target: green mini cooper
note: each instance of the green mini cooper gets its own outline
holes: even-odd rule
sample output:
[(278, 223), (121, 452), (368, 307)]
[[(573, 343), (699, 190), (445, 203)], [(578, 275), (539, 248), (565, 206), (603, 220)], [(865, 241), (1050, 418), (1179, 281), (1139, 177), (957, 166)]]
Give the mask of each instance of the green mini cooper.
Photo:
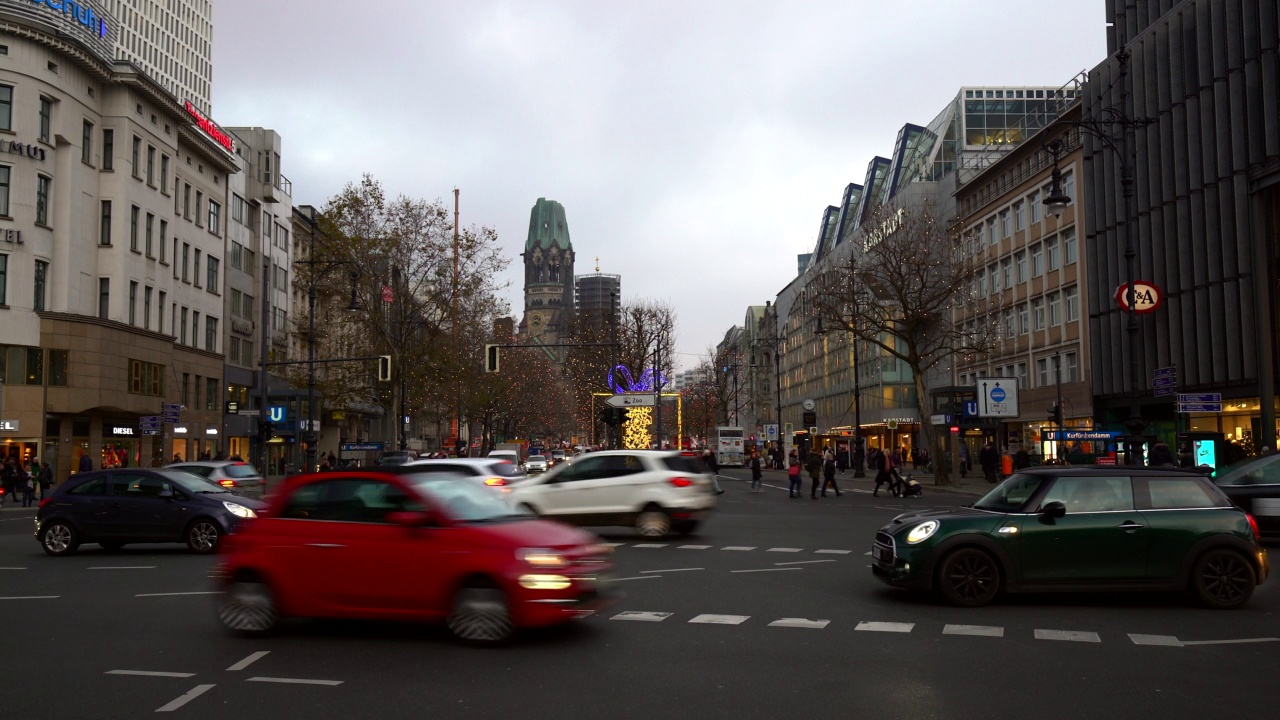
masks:
[(1085, 590), (1190, 590), (1206, 606), (1231, 609), (1243, 605), (1268, 575), (1268, 559), (1253, 518), (1237, 508), (1209, 480), (1200, 475), (1168, 469), (1117, 466), (1108, 468), (1038, 468), (1014, 474), (970, 507), (902, 514), (876, 533), (873, 548), (873, 574), (891, 586), (937, 591), (952, 604), (970, 607), (984, 606), (1002, 592)]

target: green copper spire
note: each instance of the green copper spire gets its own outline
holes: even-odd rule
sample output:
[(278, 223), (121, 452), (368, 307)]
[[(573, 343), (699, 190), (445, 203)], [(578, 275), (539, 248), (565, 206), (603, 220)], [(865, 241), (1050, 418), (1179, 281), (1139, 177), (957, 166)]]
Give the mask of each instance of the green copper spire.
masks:
[(564, 207), (557, 201), (539, 198), (532, 208), (528, 236), (525, 251), (530, 251), (537, 247), (548, 248), (555, 246), (565, 250), (572, 250)]

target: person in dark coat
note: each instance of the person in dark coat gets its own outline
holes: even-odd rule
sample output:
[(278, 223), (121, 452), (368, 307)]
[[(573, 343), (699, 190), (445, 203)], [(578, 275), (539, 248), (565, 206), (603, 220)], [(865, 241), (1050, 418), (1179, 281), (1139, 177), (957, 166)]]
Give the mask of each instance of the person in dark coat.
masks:
[(89, 472), (93, 470), (93, 466), (92, 461), (87, 453), (81, 455), (78, 467), (78, 472)]
[(829, 447), (824, 453), (823, 463), (824, 481), (821, 495), (826, 498), (828, 485), (832, 488), (838, 498), (841, 494), (835, 479), (836, 467), (835, 455)]
[(760, 453), (753, 451), (749, 464), (752, 473), (751, 486), (751, 492), (763, 492), (762, 481), (762, 470)]
[(879, 449), (873, 448), (869, 450), (868, 459), (868, 466), (876, 471), (875, 480), (875, 487), (873, 491), (873, 496), (878, 496), (878, 492), (881, 486), (888, 483), (892, 492), (894, 484), (891, 472), (891, 465), (886, 455)]
[(823, 456), (815, 450), (808, 453), (805, 460), (805, 468), (809, 473), (811, 480), (811, 499), (817, 499), (823, 465)]
[(1167, 444), (1163, 442), (1159, 442), (1154, 445), (1149, 454), (1148, 459), (1149, 466), (1153, 467), (1170, 466), (1176, 466), (1175, 459), (1171, 450)]
[(1024, 448), (1020, 447), (1018, 451), (1014, 454), (1013, 465), (1016, 470), (1020, 470), (1028, 468), (1031, 466), (1031, 462), (1029, 453)]
[(979, 454), (979, 461), (984, 473), (984, 476), (987, 482), (992, 483), (997, 482), (1000, 459), (999, 453), (991, 442), (987, 442), (983, 447)]
[(702, 459), (711, 474), (714, 488), (717, 495), (725, 493), (718, 483), (718, 473), (720, 469), (716, 455), (712, 450), (709, 449), (704, 452)]

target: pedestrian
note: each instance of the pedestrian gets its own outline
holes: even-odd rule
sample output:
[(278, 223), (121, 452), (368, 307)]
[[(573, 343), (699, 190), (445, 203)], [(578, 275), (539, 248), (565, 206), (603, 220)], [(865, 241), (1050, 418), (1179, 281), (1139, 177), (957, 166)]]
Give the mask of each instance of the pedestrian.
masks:
[(46, 493), (51, 487), (53, 479), (53, 472), (49, 462), (45, 461), (41, 465), (39, 480), (40, 492), (40, 500), (43, 501), (45, 499)]
[(759, 453), (753, 453), (749, 462), (752, 475), (751, 488), (751, 492), (763, 492), (761, 460)]
[(35, 479), (31, 472), (31, 468), (30, 463), (25, 463), (21, 471), (19, 478), (22, 489), (23, 507), (29, 507), (34, 504)]
[(914, 472), (920, 470), (920, 458), (918, 454), (917, 449), (913, 446), (910, 450), (910, 461)]
[(789, 465), (787, 470), (789, 478), (789, 497), (794, 499), (801, 497), (802, 480), (801, 477), (801, 467), (797, 452), (794, 448), (789, 455)]
[(709, 470), (712, 478), (713, 486), (717, 495), (725, 493), (718, 483), (718, 477), (719, 465), (715, 454), (711, 449), (707, 449), (704, 453), (702, 460)]
[(984, 477), (988, 483), (993, 483), (997, 482), (997, 478), (1000, 456), (992, 443), (989, 440), (983, 447), (979, 454), (979, 461), (984, 473)]
[(78, 472), (89, 472), (93, 470), (92, 462), (87, 453), (82, 453), (78, 465)]
[(817, 499), (821, 480), (821, 476), (823, 465), (823, 455), (819, 452), (815, 450), (808, 453), (805, 462), (805, 468), (809, 474), (811, 479), (811, 499)]
[(18, 497), (15, 495), (16, 477), (16, 471), (11, 457), (0, 463), (0, 501), (2, 507), (4, 498), (11, 498), (16, 502)]
[(824, 498), (827, 494), (827, 490), (828, 484), (839, 498), (841, 494), (835, 479), (836, 467), (835, 454), (828, 448), (824, 455), (824, 461), (823, 465), (824, 479), (822, 494)]
[(330, 467), (336, 469), (338, 466), (338, 460), (331, 450), (328, 454), (327, 459)]
[(878, 496), (878, 491), (882, 485), (888, 484), (891, 492), (894, 490), (894, 482), (892, 478), (891, 469), (892, 467), (890, 458), (880, 449), (871, 449), (869, 459), (870, 467), (876, 470), (875, 482), (875, 486), (873, 490), (873, 496)]
[(1153, 447), (1149, 454), (1148, 461), (1149, 466), (1153, 467), (1166, 466), (1175, 466), (1175, 460), (1172, 451), (1166, 443), (1162, 442), (1158, 442)]
[(173, 456), (172, 463), (176, 464), (182, 462), (182, 458), (180, 457), (178, 453), (175, 452)]
[(1026, 449), (1020, 446), (1016, 453), (1014, 454), (1013, 465), (1015, 470), (1022, 470), (1030, 467), (1031, 463), (1030, 456)]

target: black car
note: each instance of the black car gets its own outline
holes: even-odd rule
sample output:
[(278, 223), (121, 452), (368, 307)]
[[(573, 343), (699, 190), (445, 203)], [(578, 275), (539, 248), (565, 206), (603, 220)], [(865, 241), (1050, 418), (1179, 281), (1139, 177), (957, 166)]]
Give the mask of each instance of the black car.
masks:
[(1218, 469), (1213, 475), (1214, 482), (1234, 504), (1252, 515), (1263, 538), (1271, 541), (1280, 540), (1280, 453), (1272, 453), (1261, 457), (1246, 460)]
[(81, 543), (96, 542), (106, 549), (118, 549), (128, 543), (174, 542), (187, 544), (196, 553), (211, 553), (216, 549), (222, 537), (232, 531), (241, 519), (254, 517), (267, 505), (263, 501), (233, 494), (216, 485), (190, 473), (169, 469), (123, 468), (76, 474), (40, 503), (36, 518), (35, 538), (49, 555), (71, 555)]

